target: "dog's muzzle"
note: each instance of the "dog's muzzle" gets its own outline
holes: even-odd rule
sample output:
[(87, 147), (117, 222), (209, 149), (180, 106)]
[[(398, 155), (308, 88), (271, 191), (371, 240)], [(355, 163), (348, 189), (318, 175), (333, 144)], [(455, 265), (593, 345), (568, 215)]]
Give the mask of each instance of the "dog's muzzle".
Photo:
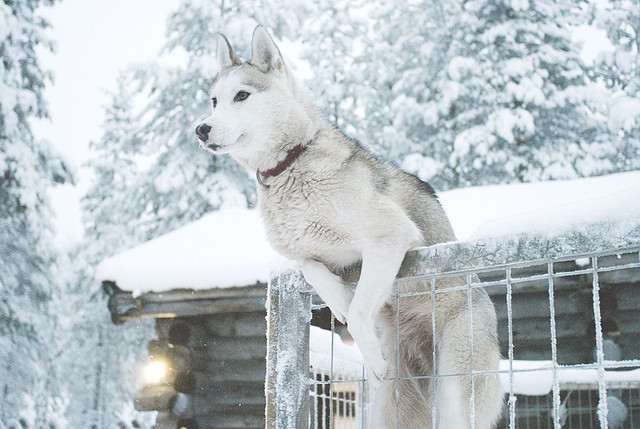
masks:
[(196, 134), (201, 141), (206, 143), (208, 140), (208, 135), (212, 128), (212, 127), (206, 124), (207, 123), (203, 123), (199, 125), (198, 125), (195, 130)]

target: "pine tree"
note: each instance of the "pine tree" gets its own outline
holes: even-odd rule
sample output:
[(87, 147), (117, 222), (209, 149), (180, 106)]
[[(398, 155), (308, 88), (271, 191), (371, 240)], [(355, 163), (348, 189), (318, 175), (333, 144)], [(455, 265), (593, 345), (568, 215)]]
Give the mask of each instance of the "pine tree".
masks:
[(1, 32), (0, 45), (0, 181), (0, 292), (0, 417), (0, 423), (21, 420), (29, 427), (44, 427), (61, 428), (66, 424), (61, 416), (66, 402), (50, 349), (56, 345), (55, 330), (58, 323), (57, 314), (51, 310), (51, 302), (60, 291), (56, 268), (58, 254), (53, 244), (52, 215), (47, 195), (47, 187), (72, 180), (71, 174), (62, 159), (49, 148), (48, 144), (37, 138), (29, 123), (31, 118), (44, 118), (47, 114), (42, 92), (50, 77), (40, 67), (35, 48), (40, 45), (52, 49), (44, 32), (48, 25), (37, 13), (37, 8), (43, 5), (51, 5), (53, 1), (26, 0), (0, 3)]
[(125, 210), (131, 203), (127, 198), (129, 189), (133, 186), (140, 168), (136, 153), (137, 146), (135, 116), (132, 111), (133, 95), (130, 90), (131, 82), (122, 75), (118, 80), (117, 90), (112, 94), (112, 104), (105, 109), (104, 134), (100, 141), (92, 143), (91, 148), (100, 155), (88, 163), (97, 178), (83, 200), (85, 232), (87, 239), (79, 248), (73, 250), (70, 257), (75, 263), (69, 265), (70, 277), (66, 291), (66, 300), (59, 306), (68, 314), (72, 314), (65, 331), (69, 333), (59, 357), (59, 364), (70, 393), (75, 399), (68, 405), (67, 418), (73, 425), (95, 429), (116, 427), (127, 428), (152, 420), (150, 415), (134, 412), (131, 408), (133, 396), (138, 378), (135, 372), (145, 356), (147, 342), (154, 336), (153, 325), (150, 321), (131, 322), (122, 327), (116, 327), (111, 322), (107, 307), (106, 297), (95, 282), (95, 267), (108, 256), (138, 243), (146, 237), (144, 232), (134, 233), (144, 229), (140, 220), (130, 218)]
[(610, 98), (602, 108), (608, 120), (609, 137), (616, 145), (615, 156), (611, 157), (615, 169), (619, 171), (631, 170), (640, 168), (640, 2), (636, 0), (609, 0), (611, 1), (594, 3), (591, 9), (593, 23), (604, 30), (614, 47), (614, 51), (601, 54), (591, 71), (594, 78), (605, 85), (611, 92)]
[[(577, 48), (571, 41), (571, 26), (581, 17), (571, 1), (477, 0), (460, 3), (440, 3), (441, 21), (444, 28), (434, 31), (435, 37), (428, 31), (417, 31), (408, 39), (396, 30), (392, 31), (386, 51), (398, 55), (412, 50), (409, 46), (421, 46), (424, 54), (400, 58), (399, 72), (386, 80), (396, 95), (387, 100), (392, 119), (383, 136), (386, 147), (399, 143), (399, 157), (404, 167), (431, 181), (440, 189), (469, 185), (577, 177), (593, 171), (593, 160), (584, 158), (593, 151), (586, 150), (601, 130), (601, 125), (591, 114), (587, 99), (591, 83), (581, 62)], [(375, 88), (385, 88), (385, 83), (376, 83)], [(409, 16), (403, 14), (397, 18), (400, 22)]]
[[(107, 242), (113, 250), (123, 249), (148, 238), (144, 231), (144, 220), (133, 216), (127, 209), (136, 202), (128, 198), (134, 187), (140, 171), (146, 168), (140, 164), (143, 160), (137, 153), (141, 143), (138, 137), (139, 125), (137, 125), (132, 107), (134, 99), (130, 81), (123, 73), (118, 79), (116, 91), (111, 94), (111, 105), (106, 108), (103, 126), (104, 133), (100, 141), (90, 143), (91, 149), (98, 155), (87, 163), (87, 167), (91, 169), (96, 177), (94, 183), (82, 200), (86, 235), (91, 238), (90, 243), (100, 242), (101, 249), (104, 253)], [(122, 232), (126, 227), (126, 235)]]
[[(367, 130), (367, 139), (378, 153), (401, 164), (412, 153), (428, 154), (424, 123), (425, 104), (433, 98), (433, 78), (443, 66), (450, 42), (450, 33), (457, 15), (457, 0), (442, 0), (435, 2), (419, 0), (395, 4), (382, 2), (373, 6), (370, 14), (377, 23), (385, 23), (370, 30), (370, 37), (360, 61), (365, 65), (363, 85), (359, 90), (363, 97), (364, 117), (363, 125)], [(442, 165), (441, 157), (431, 153), (432, 166), (428, 168), (425, 158), (421, 156), (421, 176), (429, 180)]]
[[(346, 132), (352, 138), (366, 139), (366, 128), (362, 126), (364, 119), (361, 104), (366, 99), (362, 98), (364, 63), (358, 61), (368, 42), (366, 37), (370, 23), (366, 16), (365, 6), (360, 2), (337, 2), (329, 0), (320, 0), (308, 5), (308, 9), (303, 16), (307, 17), (300, 33), (296, 40), (300, 46), (300, 59), (306, 60), (313, 68), (312, 76), (306, 84), (313, 93), (317, 105), (325, 114), (329, 122)], [(306, 76), (297, 76), (302, 79)]]

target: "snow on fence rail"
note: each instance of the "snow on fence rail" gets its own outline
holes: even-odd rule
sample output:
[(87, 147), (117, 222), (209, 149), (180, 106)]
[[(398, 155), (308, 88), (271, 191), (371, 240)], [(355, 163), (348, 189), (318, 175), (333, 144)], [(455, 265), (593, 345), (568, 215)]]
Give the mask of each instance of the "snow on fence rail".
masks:
[[(506, 394), (505, 409), (500, 428), (640, 428), (640, 328), (637, 317), (640, 307), (640, 225), (603, 223), (553, 237), (532, 235), (475, 243), (452, 243), (422, 249), (408, 253), (402, 272), (408, 273), (396, 283), (463, 275), (467, 278), (466, 290), (482, 287), (489, 293), (497, 309), (501, 344), (504, 356), (499, 371)], [(311, 312), (314, 307), (314, 294), (299, 272), (289, 271), (271, 280), (268, 293), (267, 412), (267, 429), (316, 428), (366, 428), (368, 390), (357, 352), (341, 343), (337, 336), (310, 328)], [(620, 300), (612, 307), (611, 296)]]

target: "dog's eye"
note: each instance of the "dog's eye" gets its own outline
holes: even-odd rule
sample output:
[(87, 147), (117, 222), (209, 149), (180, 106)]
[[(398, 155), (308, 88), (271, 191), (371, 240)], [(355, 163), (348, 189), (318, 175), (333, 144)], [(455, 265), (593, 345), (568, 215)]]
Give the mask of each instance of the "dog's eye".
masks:
[(245, 91), (240, 91), (235, 95), (234, 100), (236, 102), (240, 102), (246, 100), (249, 96), (251, 94)]
[(211, 99), (212, 103), (212, 107), (215, 108), (216, 108), (217, 104), (217, 99), (218, 98), (214, 97)]

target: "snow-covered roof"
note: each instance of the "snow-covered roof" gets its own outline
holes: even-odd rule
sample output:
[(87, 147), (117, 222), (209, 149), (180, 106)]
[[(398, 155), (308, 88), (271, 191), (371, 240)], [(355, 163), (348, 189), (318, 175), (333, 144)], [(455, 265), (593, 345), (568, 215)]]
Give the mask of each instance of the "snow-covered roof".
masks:
[[(103, 261), (97, 268), (97, 278), (101, 281), (112, 280), (122, 289), (137, 292), (160, 292), (178, 288), (205, 289), (252, 285), (258, 282), (267, 282), (271, 275), (291, 266), (268, 245), (257, 210), (230, 209), (212, 213), (188, 225)], [(640, 225), (640, 172), (629, 172), (606, 176), (566, 181), (474, 187), (439, 193), (439, 198), (449, 217), (459, 240), (470, 241), (528, 233), (556, 235), (568, 230), (607, 221)]]
[(556, 235), (583, 225), (589, 225), (605, 221), (634, 222), (640, 221), (640, 171), (565, 181), (552, 181), (533, 183), (489, 186), (464, 188), (441, 193), (440, 200), (445, 209), (459, 240), (469, 241), (527, 233), (538, 233), (548, 235)]
[(284, 258), (278, 256), (268, 244), (257, 210), (229, 209), (211, 213), (194, 222), (107, 259), (98, 265), (96, 275), (99, 281), (114, 281), (121, 289), (139, 293), (152, 291), (159, 292), (175, 289), (204, 289), (254, 285), (268, 280), (272, 271), (277, 271), (280, 265), (286, 265)]

